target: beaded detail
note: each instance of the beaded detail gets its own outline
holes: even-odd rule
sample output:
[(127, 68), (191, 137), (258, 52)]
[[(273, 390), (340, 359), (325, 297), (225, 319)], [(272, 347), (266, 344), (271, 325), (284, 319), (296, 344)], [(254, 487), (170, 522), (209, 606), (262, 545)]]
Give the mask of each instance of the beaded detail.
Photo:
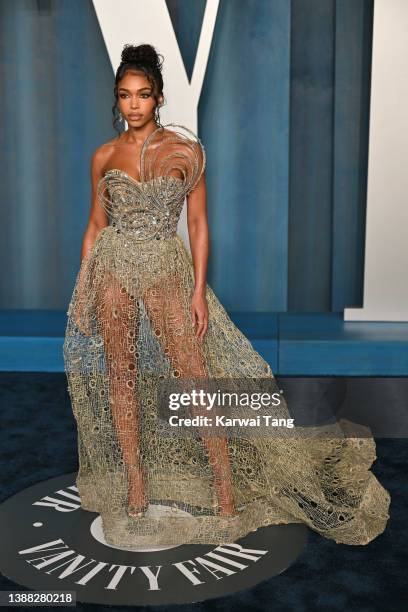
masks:
[[(140, 182), (119, 168), (108, 170), (98, 183), (97, 189), (98, 199), (109, 217), (111, 225), (123, 232), (131, 232), (133, 240), (140, 241), (167, 238), (176, 234), (177, 226), (186, 195), (193, 191), (205, 169), (206, 163), (205, 149), (200, 139), (185, 127), (175, 124), (168, 124), (153, 131), (144, 142), (140, 156)], [(177, 130), (168, 130), (170, 126), (178, 128)], [(171, 172), (178, 172), (182, 177), (176, 176)]]

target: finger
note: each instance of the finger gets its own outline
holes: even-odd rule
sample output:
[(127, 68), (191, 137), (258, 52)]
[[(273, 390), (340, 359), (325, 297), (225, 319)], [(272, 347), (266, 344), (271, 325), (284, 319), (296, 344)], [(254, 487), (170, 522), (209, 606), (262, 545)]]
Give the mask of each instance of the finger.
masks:
[(197, 327), (195, 333), (197, 338), (199, 337), (201, 328), (203, 324), (203, 321), (197, 320)]
[(199, 328), (198, 335), (199, 339), (202, 339), (204, 335), (207, 326), (207, 322), (206, 319), (204, 319), (200, 322), (199, 323), (200, 327)]
[(191, 309), (191, 320), (192, 326), (194, 329), (196, 322), (196, 313), (194, 309)]

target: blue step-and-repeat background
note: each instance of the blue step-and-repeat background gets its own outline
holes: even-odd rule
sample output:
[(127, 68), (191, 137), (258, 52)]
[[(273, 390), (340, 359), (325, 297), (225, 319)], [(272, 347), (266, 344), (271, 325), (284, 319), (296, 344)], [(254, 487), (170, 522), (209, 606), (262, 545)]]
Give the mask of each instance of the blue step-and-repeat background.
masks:
[[(344, 322), (342, 309), (363, 304), (373, 5), (371, 0), (332, 2), (324, 0), (263, 0), (241, 2), (222, 0), (219, 5), (198, 111), (198, 133), (206, 149), (208, 208), (211, 243), (207, 280), (233, 319), (279, 375), (406, 375), (408, 371), (408, 323)], [(63, 371), (62, 346), (68, 304), (79, 265), (81, 244), (90, 206), (90, 158), (96, 147), (112, 138), (113, 71), (92, 1), (62, 0), (58, 2), (34, 1), (0, 3), (0, 76), (3, 125), (0, 138), (1, 198), (0, 251), (2, 269), (0, 292), (0, 370)], [(166, 1), (187, 74), (191, 78), (205, 7), (205, 0)]]

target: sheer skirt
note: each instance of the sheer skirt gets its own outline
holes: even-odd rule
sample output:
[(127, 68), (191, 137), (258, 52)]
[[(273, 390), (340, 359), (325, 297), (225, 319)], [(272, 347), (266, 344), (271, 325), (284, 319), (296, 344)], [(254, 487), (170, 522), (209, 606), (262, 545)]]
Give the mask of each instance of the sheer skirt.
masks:
[[(231, 320), (208, 284), (206, 290), (209, 313), (209, 326), (202, 342), (197, 339), (192, 325), (190, 308), (194, 285), (194, 274), (191, 256), (178, 236), (135, 244), (128, 235), (110, 226), (102, 230), (81, 266), (69, 308), (64, 348), (65, 368), (74, 415), (77, 423), (79, 468), (77, 482), (83, 509), (100, 513), (107, 543), (130, 548), (143, 544), (218, 543), (231, 542), (262, 526), (280, 523), (303, 522), (326, 537), (348, 544), (365, 544), (384, 530), (388, 517), (389, 495), (369, 469), (375, 459), (375, 444), (371, 437), (347, 438), (338, 426), (328, 427), (326, 437), (306, 438), (284, 437), (207, 436), (204, 429), (196, 436), (171, 436), (164, 428), (158, 404), (158, 388), (163, 381), (268, 378), (272, 387), (279, 391), (271, 369)], [(279, 408), (279, 416), (291, 417), (284, 400)]]

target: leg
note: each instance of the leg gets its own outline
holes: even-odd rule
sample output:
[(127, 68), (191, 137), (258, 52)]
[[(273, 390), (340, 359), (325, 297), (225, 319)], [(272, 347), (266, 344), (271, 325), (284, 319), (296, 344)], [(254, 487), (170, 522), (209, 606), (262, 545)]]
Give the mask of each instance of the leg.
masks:
[(139, 410), (136, 393), (137, 365), (137, 359), (135, 353), (140, 321), (137, 300), (131, 298), (125, 289), (115, 277), (107, 274), (98, 292), (97, 315), (98, 325), (104, 341), (106, 365), (109, 379), (109, 396), (114, 426), (128, 475), (129, 486), (128, 503), (128, 513), (134, 516), (139, 516), (147, 503), (140, 461)]
[[(155, 285), (146, 291), (143, 298), (152, 327), (165, 352), (171, 361), (173, 369), (177, 376), (183, 378), (204, 378), (208, 377), (198, 340), (196, 339), (189, 314), (183, 300), (183, 291), (180, 279), (176, 278), (170, 282)], [(219, 514), (223, 516), (231, 516), (235, 514), (227, 440), (225, 437), (213, 437), (203, 436), (202, 438), (208, 452), (214, 475), (214, 483), (217, 493), (219, 509)]]

